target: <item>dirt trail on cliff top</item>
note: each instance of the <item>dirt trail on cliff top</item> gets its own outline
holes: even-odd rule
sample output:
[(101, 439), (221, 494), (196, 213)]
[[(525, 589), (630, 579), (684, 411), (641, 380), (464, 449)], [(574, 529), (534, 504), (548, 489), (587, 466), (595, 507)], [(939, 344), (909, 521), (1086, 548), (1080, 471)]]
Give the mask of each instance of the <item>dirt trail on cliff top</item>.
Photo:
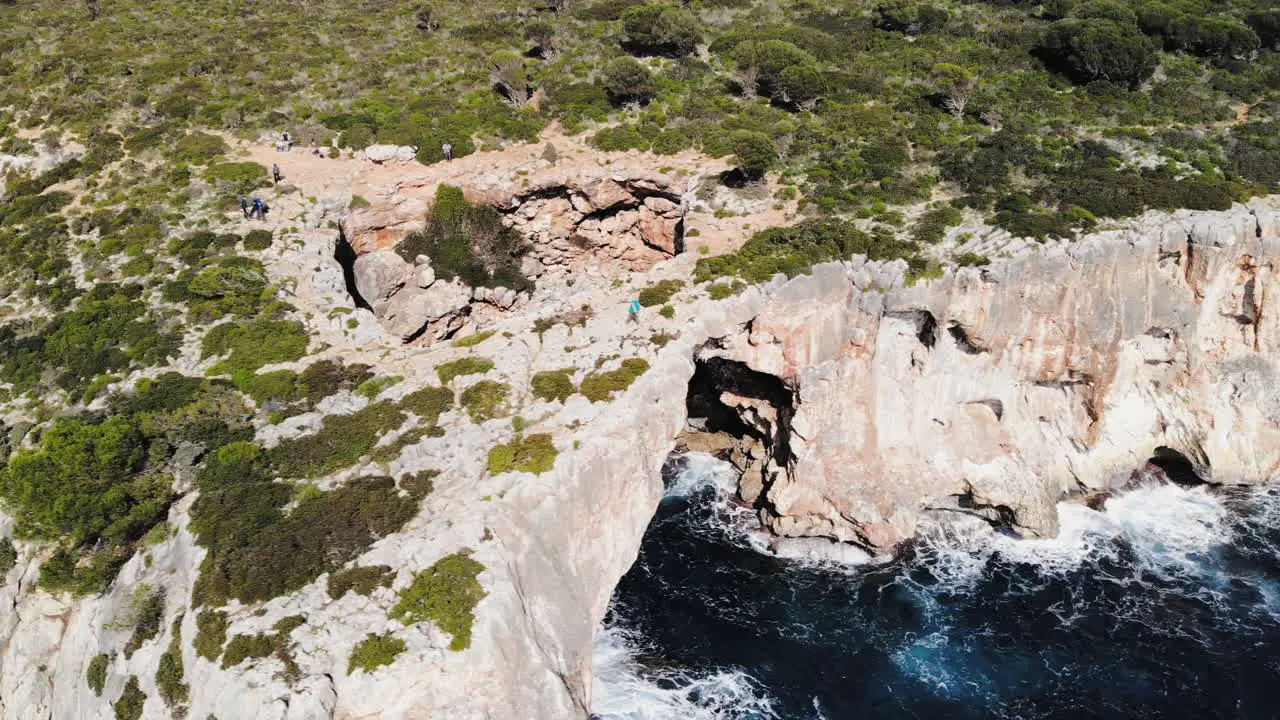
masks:
[[(672, 155), (657, 155), (645, 152), (603, 152), (587, 144), (585, 135), (566, 136), (553, 124), (532, 144), (513, 144), (502, 149), (482, 151), (451, 161), (426, 165), (416, 160), (376, 163), (347, 155), (337, 158), (317, 157), (308, 147), (297, 147), (291, 152), (277, 152), (270, 143), (231, 141), (238, 158), (253, 161), (268, 167), (278, 163), (284, 176), (279, 189), (296, 188), (298, 193), (281, 192), (268, 219), (268, 226), (284, 227), (305, 208), (309, 198), (352, 195), (368, 198), (393, 196), (403, 182), (418, 187), (447, 183), (463, 187), (506, 179), (511, 181), (549, 164), (545, 158), (549, 144), (555, 148), (557, 167), (605, 167), (621, 160), (655, 169), (674, 169), (695, 177), (713, 179), (731, 166), (726, 158), (713, 158), (691, 150)], [(692, 208), (686, 220), (687, 251), (717, 254), (736, 249), (757, 230), (792, 223), (795, 216), (796, 202), (776, 203), (769, 199), (752, 212), (720, 217), (704, 209)], [(778, 183), (770, 177), (765, 197), (772, 198)]]

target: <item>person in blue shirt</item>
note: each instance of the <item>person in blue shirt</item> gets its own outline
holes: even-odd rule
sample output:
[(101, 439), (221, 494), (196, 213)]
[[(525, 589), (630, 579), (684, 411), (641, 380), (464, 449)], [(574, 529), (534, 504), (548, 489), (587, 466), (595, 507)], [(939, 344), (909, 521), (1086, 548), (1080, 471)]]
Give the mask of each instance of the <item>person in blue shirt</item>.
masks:
[(240, 200), (240, 207), (244, 216), (246, 219), (250, 217), (249, 206), (248, 200), (242, 197)]
[(639, 324), (639, 314), (641, 310), (641, 306), (638, 300), (630, 300), (628, 321)]

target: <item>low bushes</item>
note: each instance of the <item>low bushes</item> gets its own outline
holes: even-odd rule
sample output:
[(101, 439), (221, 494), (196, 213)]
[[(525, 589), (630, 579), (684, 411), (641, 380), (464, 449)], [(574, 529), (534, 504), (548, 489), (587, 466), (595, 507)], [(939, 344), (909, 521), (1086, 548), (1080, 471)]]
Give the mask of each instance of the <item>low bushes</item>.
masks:
[(273, 243), (273, 235), (271, 231), (263, 229), (254, 229), (247, 233), (244, 238), (244, 246), (246, 251), (260, 251), (268, 249)]
[(593, 402), (612, 400), (615, 393), (622, 392), (629, 388), (634, 381), (646, 372), (650, 368), (648, 362), (638, 358), (632, 358), (623, 361), (620, 368), (612, 371), (591, 373), (584, 377), (579, 389), (581, 393)]
[(165, 599), (162, 591), (152, 592), (148, 586), (144, 585), (139, 588), (140, 594), (135, 596), (130, 610), (136, 620), (134, 630), (129, 640), (124, 647), (123, 652), (126, 659), (130, 658), (134, 652), (140, 648), (143, 643), (154, 638), (159, 633), (165, 608)]
[(216, 375), (247, 371), (252, 372), (265, 365), (295, 360), (305, 355), (310, 338), (301, 322), (258, 318), (254, 320), (238, 324), (226, 323), (216, 326), (208, 331), (202, 341), (202, 359), (229, 355), (209, 369), (208, 374)]
[(454, 392), (448, 388), (438, 387), (424, 387), (403, 397), (399, 404), (401, 409), (413, 413), (424, 420), (428, 425), (437, 425), (440, 415), (454, 407)]
[(472, 374), (482, 374), (496, 367), (490, 359), (483, 358), (467, 357), (442, 364), (436, 367), (437, 374), (443, 384), (447, 384), (455, 377)]
[(475, 607), (486, 594), (477, 579), (484, 566), (472, 558), (467, 550), (443, 558), (428, 568), (416, 574), (412, 583), (401, 592), (398, 601), (388, 616), (409, 625), (424, 621), (432, 621), (443, 631), (453, 636), (450, 647), (454, 651), (465, 650), (470, 646)]
[(252, 193), (255, 189), (269, 185), (268, 172), (264, 166), (253, 162), (233, 162), (212, 165), (207, 170), (205, 176), (210, 183), (221, 188), (230, 195), (243, 195)]
[(86, 676), (86, 681), (88, 686), (97, 696), (101, 696), (103, 690), (105, 686), (107, 672), (110, 660), (110, 656), (106, 654), (99, 654), (92, 659), (87, 667)]
[(160, 658), (155, 676), (155, 682), (162, 698), (170, 708), (175, 708), (186, 703), (189, 697), (189, 686), (183, 681), (185, 672), (182, 656), (181, 631), (182, 616), (180, 614), (172, 624), (170, 644)]
[(256, 634), (254, 635), (236, 635), (227, 645), (222, 657), (221, 668), (226, 669), (238, 665), (248, 659), (262, 658), (271, 655), (275, 648), (275, 637), (268, 634)]
[(314, 434), (284, 440), (270, 452), (271, 465), (285, 478), (308, 478), (321, 476), (350, 466), (370, 451), (384, 434), (401, 426), (406, 418), (403, 412), (391, 403), (383, 402), (370, 405), (350, 415), (332, 415), (324, 418), (321, 430)]
[(865, 254), (872, 260), (911, 259), (917, 257), (914, 244), (902, 241), (887, 233), (877, 234), (864, 232), (848, 221), (823, 219), (804, 221), (793, 226), (767, 229), (756, 234), (737, 251), (724, 255), (699, 259), (694, 272), (695, 282), (704, 282), (723, 277), (740, 277), (751, 283), (761, 283), (780, 273), (790, 277), (807, 272), (817, 263), (846, 259), (855, 254)]
[(327, 585), (327, 591), (330, 598), (335, 600), (339, 599), (349, 591), (353, 590), (361, 595), (366, 596), (370, 595), (376, 587), (389, 587), (394, 579), (395, 573), (390, 566), (383, 565), (375, 566), (360, 566), (339, 570), (330, 574)]
[(500, 213), (489, 206), (473, 206), (465, 200), (461, 189), (443, 184), (438, 187), (434, 204), (427, 218), (426, 228), (397, 244), (396, 252), (409, 262), (414, 262), (419, 254), (429, 257), (436, 276), (446, 280), (459, 278), (472, 287), (505, 287), (520, 291), (532, 290), (533, 283), (520, 272), (520, 259), (528, 248), (518, 232), (503, 225)]
[(543, 433), (526, 436), (518, 436), (510, 442), (496, 446), (490, 450), (487, 463), (488, 472), (493, 475), (516, 471), (540, 474), (550, 471), (553, 467), (558, 453), (554, 445), (551, 435)]
[(322, 574), (336, 570), (366, 550), (376, 540), (400, 529), (417, 511), (417, 503), (401, 496), (390, 477), (356, 478), (338, 489), (305, 495), (287, 515), (283, 510), (294, 497), (289, 485), (271, 481), (260, 459), (245, 453), (220, 453), (201, 473), (198, 482), (201, 492), (192, 510), (192, 529), (200, 543), (208, 549), (196, 587), (196, 602), (219, 602), (233, 597), (245, 603), (266, 600), (299, 589)]
[(141, 691), (137, 676), (130, 676), (120, 697), (113, 705), (113, 709), (116, 720), (139, 720), (142, 716), (147, 696)]
[(371, 633), (354, 647), (349, 661), (348, 674), (352, 674), (357, 670), (361, 670), (367, 673), (371, 673), (379, 667), (393, 663), (396, 657), (407, 649), (406, 643), (390, 634), (378, 635)]
[(486, 380), (477, 383), (469, 387), (462, 393), (461, 400), (463, 406), (467, 411), (473, 422), (478, 423), (508, 415), (509, 411), (507, 402), (510, 394), (510, 386), (494, 381)]
[(221, 611), (205, 609), (197, 617), (197, 635), (193, 643), (193, 647), (198, 655), (212, 662), (217, 661), (223, 650), (227, 637), (228, 619), (226, 613)]
[(558, 401), (563, 402), (575, 392), (575, 387), (572, 378), (573, 370), (564, 369), (536, 373), (531, 380), (531, 388), (534, 396), (547, 401)]
[(472, 347), (478, 345), (494, 335), (495, 331), (490, 330), (485, 332), (477, 333), (455, 341), (452, 343), (454, 347), (461, 347), (459, 348)]
[(680, 290), (684, 287), (685, 282), (677, 280), (665, 280), (644, 288), (639, 294), (638, 301), (643, 307), (651, 307), (665, 304)]

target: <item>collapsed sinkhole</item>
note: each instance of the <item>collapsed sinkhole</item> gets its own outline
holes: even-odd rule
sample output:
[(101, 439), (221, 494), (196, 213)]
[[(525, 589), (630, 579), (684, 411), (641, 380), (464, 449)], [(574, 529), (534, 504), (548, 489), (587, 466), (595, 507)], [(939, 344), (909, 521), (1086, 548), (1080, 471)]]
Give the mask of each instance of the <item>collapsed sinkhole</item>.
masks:
[(372, 311), (372, 308), (361, 294), (356, 281), (354, 268), (357, 255), (354, 249), (348, 240), (344, 232), (340, 229), (334, 252), (334, 259), (342, 269), (344, 284), (356, 307)]

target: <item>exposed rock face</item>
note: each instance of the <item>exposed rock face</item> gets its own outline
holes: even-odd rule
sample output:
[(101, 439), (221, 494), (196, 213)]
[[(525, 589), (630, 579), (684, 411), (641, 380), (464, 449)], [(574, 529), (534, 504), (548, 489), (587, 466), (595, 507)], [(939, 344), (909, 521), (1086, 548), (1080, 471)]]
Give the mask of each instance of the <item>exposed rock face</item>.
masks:
[[(1275, 364), (1280, 352), (1280, 289), (1273, 278), (1280, 255), (1280, 228), (1269, 204), (1259, 202), (1253, 215), (1185, 213), (1156, 227), (1102, 234), (982, 269), (967, 269), (930, 283), (904, 288), (896, 268), (858, 263), (826, 266), (776, 289), (749, 319), (699, 352), (702, 359), (736, 363), (738, 379), (754, 374), (745, 391), (728, 378), (722, 400), (770, 451), (759, 480), (744, 479), (744, 495), (761, 501), (768, 524), (783, 536), (820, 535), (884, 551), (913, 534), (919, 513), (928, 508), (957, 509), (1008, 523), (1029, 536), (1056, 534), (1055, 502), (1067, 491), (1116, 487), (1154, 455), (1181, 457), (1202, 479), (1220, 483), (1263, 482), (1280, 474), (1280, 391)], [(767, 386), (778, 379), (787, 390), (781, 401)]]
[[(203, 553), (188, 530), (190, 494), (174, 506), (171, 537), (132, 558), (106, 596), (75, 601), (34, 590), (37, 559), (28, 543), (0, 591), (0, 714), (5, 719), (108, 717), (128, 677), (135, 674), (148, 697), (144, 718), (168, 716), (153, 678), (177, 614), (186, 610), (181, 624), (191, 717), (290, 719), (405, 718), (581, 720), (590, 709), (591, 644), (617, 581), (631, 565), (662, 493), (660, 468), (686, 422), (691, 380), (703, 390), (693, 408), (708, 430), (728, 430), (749, 440), (719, 445), (756, 470), (744, 478), (742, 492), (758, 499), (771, 526), (787, 535), (837, 538), (880, 550), (911, 534), (920, 513), (945, 507), (1008, 523), (1031, 535), (1055, 532), (1052, 502), (1065, 490), (1120, 486), (1149, 459), (1163, 472), (1172, 458), (1213, 482), (1257, 482), (1280, 473), (1279, 296), (1274, 278), (1280, 247), (1275, 201), (1254, 204), (1255, 213), (1184, 214), (1130, 231), (1104, 234), (905, 288), (901, 264), (839, 263), (818, 267), (812, 275), (751, 289), (730, 301), (700, 303), (661, 353), (631, 339), (621, 298), (597, 287), (600, 312), (583, 328), (554, 327), (540, 340), (513, 317), (485, 352), (516, 395), (527, 395), (532, 372), (567, 367), (591, 369), (604, 348), (645, 357), (653, 367), (612, 403), (529, 401), (524, 417), (553, 426), (560, 457), (546, 475), (486, 473), (486, 452), (511, 437), (510, 421), (446, 418), (447, 436), (424, 439), (385, 467), (387, 474), (442, 469), (438, 487), (404, 531), (378, 541), (358, 562), (396, 568), (393, 587), (331, 599), (322, 577), (291, 595), (253, 606), (229, 606), (231, 635), (268, 632), (280, 618), (303, 613), (307, 624), (291, 635), (301, 676), (291, 686), (274, 656), (225, 669), (194, 654), (195, 612), (188, 608)], [(429, 622), (402, 627), (386, 615), (413, 573), (466, 546), (485, 567), (470, 650), (451, 652), (448, 636)], [(298, 301), (313, 307), (342, 284), (331, 236), (316, 232), (298, 249), (280, 249), (279, 264), (296, 266)], [(119, 653), (130, 631), (117, 624), (141, 583), (167, 591), (162, 634), (125, 661)], [(344, 359), (377, 363), (392, 355), (403, 391), (437, 382), (433, 365), (471, 351), (373, 347)], [(368, 634), (392, 631), (407, 644), (405, 655), (374, 673), (347, 672), (351, 649)], [(86, 665), (100, 651), (116, 655), (101, 699), (85, 685)], [(416, 269), (391, 298), (450, 285)], [(822, 553), (822, 542), (807, 540), (786, 547), (803, 554)], [(291, 428), (295, 417), (258, 438)]]
[[(539, 274), (547, 267), (575, 265), (588, 258), (606, 259), (620, 269), (646, 270), (659, 261), (683, 250), (683, 220), (688, 207), (688, 179), (680, 175), (659, 173), (641, 166), (578, 166), (567, 164), (544, 168), (520, 179), (519, 185), (505, 176), (480, 176), (463, 188), (469, 202), (488, 204), (504, 212), (508, 224), (521, 232), (531, 243), (531, 258), (540, 264), (531, 274)], [(425, 217), (435, 192), (435, 184), (408, 180), (388, 189), (386, 196), (368, 208), (352, 213), (345, 223), (346, 234), (358, 255), (390, 248), (409, 235), (425, 228)]]

